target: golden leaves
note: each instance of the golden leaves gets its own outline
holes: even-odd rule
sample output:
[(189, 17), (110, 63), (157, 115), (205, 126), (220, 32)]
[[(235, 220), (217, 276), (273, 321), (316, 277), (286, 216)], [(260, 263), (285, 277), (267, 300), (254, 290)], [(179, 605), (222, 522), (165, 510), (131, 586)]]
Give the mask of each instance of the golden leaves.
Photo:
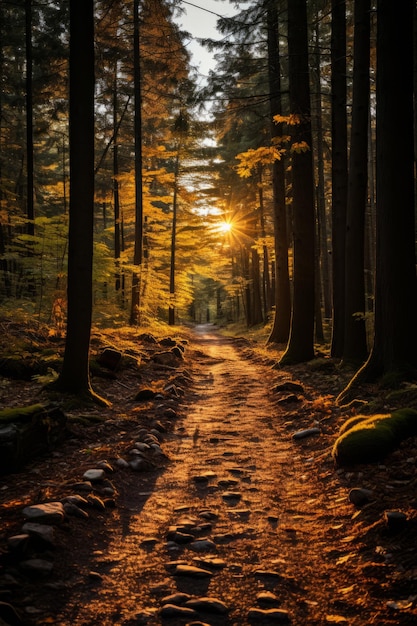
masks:
[(236, 166), (236, 170), (241, 178), (249, 178), (254, 171), (265, 165), (271, 164), (275, 161), (281, 159), (282, 151), (273, 146), (268, 147), (264, 146), (253, 150), (252, 148), (245, 152), (239, 153), (235, 158), (241, 162)]

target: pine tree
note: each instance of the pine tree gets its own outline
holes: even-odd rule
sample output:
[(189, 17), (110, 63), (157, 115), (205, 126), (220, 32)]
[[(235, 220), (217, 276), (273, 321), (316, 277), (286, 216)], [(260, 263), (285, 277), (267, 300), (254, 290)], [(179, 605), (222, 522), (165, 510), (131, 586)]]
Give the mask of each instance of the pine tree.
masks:
[(280, 362), (285, 365), (307, 361), (314, 357), (314, 264), (315, 213), (314, 206), (314, 188), (312, 154), (313, 147), (312, 143), (310, 109), (310, 95), (308, 65), (308, 52), (307, 9), (305, 0), (292, 0), (288, 7), (288, 42), (289, 64), (290, 106), (296, 122), (292, 127), (292, 168), (293, 206), (294, 274), (293, 305), (290, 336), (287, 347)]

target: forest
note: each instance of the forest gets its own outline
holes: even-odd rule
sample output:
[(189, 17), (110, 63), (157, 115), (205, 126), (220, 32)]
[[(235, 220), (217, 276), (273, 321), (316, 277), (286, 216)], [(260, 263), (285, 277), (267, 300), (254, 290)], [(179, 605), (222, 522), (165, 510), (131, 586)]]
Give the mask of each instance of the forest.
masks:
[(223, 324), (242, 322), (247, 328), (270, 325), (268, 341), (286, 345), (282, 363), (308, 362), (314, 355), (315, 342), (329, 343), (331, 356), (363, 368), (361, 377), (408, 376), (416, 366), (414, 224), (414, 124), (413, 89), (415, 49), (413, 35), (414, 3), (406, 2), (400, 13), (387, 2), (294, 2), (264, 1), (236, 4), (236, 17), (217, 20), (221, 39), (201, 42), (215, 52), (216, 66), (204, 82), (193, 67), (187, 49), (190, 34), (181, 31), (175, 20), (183, 8), (179, 1), (110, 2), (1, 2), (1, 89), (0, 200), (1, 307), (3, 314), (30, 316), (61, 330), (67, 323), (70, 344), (87, 344), (90, 323), (147, 326), (157, 319), (167, 323), (214, 321)]
[[(200, 0), (0, 0), (0, 453), (2, 536), (0, 547), (1, 624), (137, 624), (184, 623), (211, 612), (213, 626), (280, 623), (409, 626), (417, 620), (415, 539), (417, 535), (415, 488), (417, 412), (416, 158), (417, 6), (412, 0), (232, 0), (232, 17), (218, 0), (217, 37), (198, 40), (214, 57), (214, 67), (204, 76), (189, 49), (195, 36), (180, 24), (187, 6), (213, 14)], [(214, 576), (208, 596), (193, 579), (186, 594), (168, 595), (166, 553), (186, 555), (189, 542), (195, 551), (217, 551), (219, 560), (201, 553), (198, 563), (176, 560), (173, 575)], [(238, 542), (241, 556), (242, 562), (229, 564), (228, 542)], [(133, 575), (146, 581), (137, 597), (129, 588)], [(58, 587), (39, 585), (54, 570)], [(284, 599), (271, 593), (278, 579), (285, 589)], [(282, 553), (270, 565), (278, 532)], [(155, 596), (165, 591), (168, 599), (157, 610)], [(53, 530), (36, 529), (39, 515)], [(172, 523), (184, 509), (191, 518)], [(9, 603), (9, 590), (16, 591), (16, 603)], [(29, 523), (19, 530), (22, 511)]]
[(414, 3), (406, 2), (400, 13), (388, 2), (299, 1), (288, 3), (275, 0), (236, 4), (236, 17), (217, 20), (221, 39), (201, 41), (215, 53), (216, 67), (203, 82), (186, 49), (190, 34), (180, 30), (174, 18), (182, 13), (182, 2), (155, 0), (127, 3), (114, 0), (91, 2), (1, 2), (1, 73), (0, 214), (1, 308), (3, 315), (30, 316), (62, 332), (67, 324), (68, 363), (72, 349), (86, 352), (91, 321), (104, 325), (148, 325), (158, 320), (167, 323), (214, 321), (218, 323), (269, 328), (267, 341), (287, 346), (281, 361), (285, 364), (307, 361), (314, 357), (315, 342), (330, 344), (330, 355), (362, 369), (360, 378), (409, 377), (416, 366), (414, 224), (414, 124), (413, 91), (415, 47), (413, 37)]

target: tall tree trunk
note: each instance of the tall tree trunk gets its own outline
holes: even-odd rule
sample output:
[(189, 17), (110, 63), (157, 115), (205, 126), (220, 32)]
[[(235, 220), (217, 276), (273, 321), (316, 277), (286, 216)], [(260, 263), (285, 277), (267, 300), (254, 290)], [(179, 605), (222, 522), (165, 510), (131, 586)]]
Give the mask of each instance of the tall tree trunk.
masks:
[(104, 403), (91, 389), (89, 374), (89, 349), (92, 315), (93, 225), (94, 227), (94, 83), (94, 0), (70, 0), (70, 95), (69, 99), (70, 131), (70, 208), (68, 262), (68, 311), (65, 350), (62, 371), (55, 385), (62, 391), (87, 396)]
[(244, 279), (243, 290), (242, 295), (242, 299), (246, 322), (248, 328), (252, 326), (252, 304), (250, 282), (250, 272), (249, 251), (246, 246), (242, 245), (241, 248), (241, 254), (242, 272)]
[(374, 285), (375, 269), (375, 251), (376, 247), (375, 236), (376, 193), (375, 184), (375, 139), (373, 131), (371, 115), (369, 116), (368, 139), (368, 179), (369, 201), (365, 218), (365, 282), (366, 308), (367, 312), (374, 312), (374, 293), (375, 289)]
[[(315, 249), (315, 339), (319, 344), (324, 342), (323, 318), (322, 307), (322, 291), (323, 285), (321, 279), (320, 252), (319, 253), (320, 244), (318, 244)], [(316, 225), (316, 241), (320, 242), (320, 212), (317, 206)], [(317, 205), (320, 201), (317, 197)], [(317, 189), (317, 196), (319, 195), (319, 191)]]
[[(320, 38), (319, 25), (320, 21), (317, 16), (315, 30), (314, 71), (316, 93), (314, 100), (314, 110), (313, 117), (316, 121), (315, 128), (317, 139), (316, 159), (317, 177), (317, 257), (318, 263), (317, 268), (319, 272), (316, 281), (316, 285), (320, 288), (316, 297), (319, 301), (318, 306), (323, 304), (324, 312), (324, 317), (328, 319), (331, 317), (331, 290), (330, 286), (331, 280), (328, 250), (328, 230), (326, 209), (325, 188), (325, 178), (324, 165), (325, 161), (324, 148), (322, 109), (322, 89), (320, 55)], [(317, 296), (321, 293), (323, 302)], [(316, 320), (316, 334), (318, 325)]]
[(173, 205), (173, 213), (171, 235), (171, 245), (170, 268), (170, 282), (169, 289), (170, 297), (168, 313), (168, 325), (175, 325), (175, 287), (176, 253), (177, 218), (178, 200), (178, 186), (179, 166), (180, 148), (178, 145), (175, 163), (174, 178)]
[[(9, 272), (8, 262), (5, 258), (6, 246), (6, 241), (5, 230), (2, 223), (0, 223), (0, 266), (2, 274), (4, 285), (4, 295), (7, 297), (11, 297), (12, 293), (12, 287)], [(1, 190), (0, 192), (0, 201), (1, 199)]]
[(369, 94), (370, 81), (369, 74), (370, 50), (370, 0), (355, 0), (354, 61), (353, 78), (352, 116), (349, 164), (346, 233), (345, 292), (345, 332), (343, 354), (343, 363), (363, 364), (367, 356), (367, 348), (365, 318), (365, 278), (364, 274), (365, 228), (365, 218), (368, 196), (368, 140)]
[(25, 28), (26, 50), (26, 151), (27, 197), (27, 219), (28, 217), (27, 230), (28, 234), (33, 236), (35, 232), (34, 219), (34, 157), (33, 153), (34, 149), (33, 138), (33, 65), (32, 42), (32, 0), (25, 0)]
[[(34, 190), (34, 149), (33, 126), (33, 60), (32, 37), (32, 0), (25, 0), (25, 31), (26, 53), (26, 160), (26, 196), (27, 234), (33, 238), (35, 231)], [(34, 273), (32, 273), (25, 277), (24, 291), (32, 298), (34, 298), (36, 290)], [(30, 258), (34, 256), (34, 240), (28, 242), (27, 247), (27, 254)], [(40, 281), (42, 285), (42, 277)]]
[(262, 165), (259, 168), (259, 206), (260, 220), (261, 236), (263, 239), (263, 244), (262, 248), (263, 252), (262, 275), (262, 288), (263, 310), (263, 315), (265, 322), (271, 309), (271, 285), (269, 269), (269, 261), (268, 248), (265, 242), (266, 235), (265, 220), (265, 214), (264, 199), (263, 186)]
[[(6, 247), (6, 236), (7, 238), (6, 229), (0, 221), (0, 267), (4, 284), (4, 295), (9, 298), (12, 294), (8, 263), (5, 257)], [(2, 113), (3, 105), (3, 95), (0, 91), (0, 210), (3, 210), (4, 190), (2, 163), (3, 152), (5, 148), (5, 145), (2, 138), (3, 136), (2, 129), (3, 117)], [(3, 68), (4, 62), (3, 53), (3, 49), (0, 41), (0, 76), (3, 75)], [(2, 12), (2, 7), (0, 4), (0, 24), (3, 17)]]
[[(275, 266), (275, 285), (274, 296), (275, 312), (273, 326), (267, 342), (272, 343), (287, 343), (289, 337), (291, 314), (291, 300), (288, 258), (288, 246), (285, 177), (285, 164), (283, 159), (274, 161), (272, 169), (273, 210), (274, 232)], [(282, 136), (283, 124), (275, 124), (273, 116), (282, 114), (279, 46), (278, 31), (278, 12), (275, 0), (269, 0), (268, 5), (267, 23), (268, 43), (268, 60), (269, 94), (271, 125), (271, 134), (273, 141)]]
[[(397, 382), (415, 377), (417, 366), (417, 299), (414, 198), (413, 91), (413, 0), (403, 0), (401, 10), (390, 0), (377, 0), (377, 62), (376, 95), (377, 99), (376, 128), (376, 183), (377, 191), (376, 234), (377, 238), (376, 259), (375, 328), (373, 349), (367, 361), (338, 398), (339, 402), (349, 400), (356, 386), (362, 382), (372, 381), (389, 374)], [(401, 115), (398, 115), (398, 96), (401, 92)], [(401, 203), (398, 202), (398, 190), (401, 190)], [(401, 151), (398, 151), (398, 141), (401, 137)]]
[(345, 282), (345, 258), (347, 195), (348, 165), (347, 138), (347, 117), (346, 56), (346, 0), (332, 0), (331, 70), (332, 126), (332, 272), (332, 284), (333, 312), (331, 355), (335, 357), (342, 357), (344, 340)]
[(118, 177), (119, 173), (118, 148), (117, 104), (117, 71), (118, 65), (116, 61), (115, 68), (115, 73), (113, 91), (113, 133), (114, 138), (113, 145), (113, 188), (114, 210), (114, 244), (115, 270), (115, 290), (120, 292), (121, 286), (120, 264), (121, 248), (120, 223), (120, 208), (119, 185)]
[(142, 263), (143, 235), (143, 193), (142, 189), (143, 185), (142, 176), (142, 117), (141, 94), (141, 67), (140, 44), (139, 0), (133, 0), (133, 7), (134, 35), (133, 39), (134, 75), (135, 112), (134, 127), (135, 149), (135, 239), (133, 264), (138, 267), (138, 271), (133, 271), (132, 282), (132, 291), (130, 321), (132, 325), (140, 323), (140, 271)]
[[(413, 48), (414, 70), (413, 76), (414, 96), (415, 100), (414, 113), (414, 151), (415, 167), (417, 170), (417, 103), (416, 105), (417, 99), (417, 6), (415, 3), (413, 14), (413, 30), (414, 44)], [(417, 198), (417, 176), (415, 176), (415, 198)], [(416, 229), (416, 241), (417, 239), (417, 227)], [(416, 228), (417, 226), (417, 219), (416, 221)]]
[(254, 326), (263, 323), (262, 307), (261, 292), (260, 269), (260, 262), (259, 255), (256, 249), (252, 246), (251, 253), (251, 271), (252, 297), (251, 302), (252, 302), (251, 325)]
[[(291, 112), (299, 116), (299, 124), (292, 127), (292, 144), (294, 148), (292, 157), (293, 205), (294, 273), (294, 285), (293, 308), (289, 341), (281, 361), (284, 365), (308, 361), (314, 357), (314, 329), (315, 293), (314, 287), (315, 273), (314, 269), (315, 263), (315, 218), (310, 101), (307, 17), (306, 0), (292, 0), (288, 4), (289, 91)], [(296, 151), (296, 145), (305, 143), (309, 148), (305, 151)]]

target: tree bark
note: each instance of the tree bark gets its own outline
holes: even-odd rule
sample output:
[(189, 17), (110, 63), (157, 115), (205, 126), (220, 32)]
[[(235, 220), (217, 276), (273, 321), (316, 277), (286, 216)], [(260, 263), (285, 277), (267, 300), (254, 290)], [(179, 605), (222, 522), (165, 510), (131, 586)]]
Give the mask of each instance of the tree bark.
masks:
[(118, 145), (117, 103), (118, 105), (117, 88), (117, 76), (118, 64), (116, 60), (115, 67), (115, 71), (113, 93), (113, 138), (113, 189), (114, 211), (114, 246), (115, 268), (115, 288), (116, 292), (120, 291), (121, 287), (120, 259), (121, 253), (120, 217), (120, 207), (119, 184), (118, 176), (119, 172)]
[(135, 145), (135, 234), (134, 255), (133, 264), (138, 267), (138, 270), (133, 272), (132, 281), (132, 292), (130, 321), (131, 325), (140, 323), (140, 271), (142, 263), (143, 247), (143, 202), (142, 159), (142, 116), (141, 93), (141, 67), (140, 44), (139, 5), (139, 0), (133, 0), (134, 24), (133, 50), (134, 64), (134, 83), (135, 105), (134, 131)]
[(352, 116), (349, 162), (346, 233), (345, 290), (345, 313), (343, 363), (360, 365), (365, 361), (368, 353), (366, 337), (365, 316), (365, 277), (364, 273), (365, 247), (365, 217), (368, 198), (368, 132), (370, 79), (369, 74), (370, 50), (370, 0), (355, 0), (354, 61), (353, 78)]
[(177, 152), (175, 160), (174, 180), (173, 201), (173, 212), (171, 232), (170, 268), (170, 277), (169, 290), (170, 298), (168, 312), (168, 325), (175, 325), (175, 289), (176, 267), (176, 249), (177, 227), (178, 199), (178, 184), (179, 170), (180, 148), (180, 143), (177, 147)]
[(89, 349), (92, 315), (93, 224), (94, 212), (94, 21), (93, 0), (70, 0), (70, 183), (70, 205), (68, 263), (68, 312), (65, 350), (62, 371), (55, 385), (62, 391), (89, 397), (105, 402), (95, 395), (90, 385), (89, 368)]
[(27, 231), (29, 235), (34, 236), (35, 232), (34, 217), (34, 156), (33, 152), (34, 148), (33, 139), (33, 66), (32, 41), (32, 0), (25, 0), (25, 28), (26, 50), (26, 158), (27, 192), (27, 216), (28, 220), (27, 227)]
[[(287, 343), (289, 337), (291, 314), (291, 298), (288, 259), (288, 246), (285, 177), (285, 164), (283, 158), (273, 162), (272, 171), (273, 210), (274, 232), (275, 268), (275, 285), (274, 296), (275, 312), (272, 330), (268, 339), (268, 343)], [(270, 101), (271, 135), (273, 140), (282, 135), (282, 124), (275, 124), (273, 117), (282, 113), (281, 95), (280, 62), (278, 31), (278, 14), (276, 5), (273, 0), (268, 3), (268, 18), (267, 22), (268, 42), (268, 65)]]
[[(293, 364), (310, 360), (314, 357), (314, 349), (315, 273), (314, 269), (315, 263), (315, 220), (310, 101), (307, 18), (306, 0), (292, 0), (288, 5), (288, 39), (289, 61), (289, 91), (291, 112), (299, 116), (299, 124), (292, 126), (292, 160), (293, 206), (294, 270), (294, 288), (290, 338), (285, 352), (281, 360), (282, 365)], [(307, 150), (297, 150), (297, 144), (309, 146)]]
[(348, 165), (347, 136), (346, 38), (346, 0), (332, 0), (331, 70), (332, 132), (332, 285), (332, 313), (333, 317), (331, 353), (332, 357), (342, 357), (344, 342), (345, 281), (345, 257)]
[[(316, 278), (316, 284), (318, 288), (316, 296), (317, 303), (316, 308), (323, 306), (324, 316), (328, 320), (331, 316), (331, 278), (328, 248), (328, 224), (326, 208), (325, 179), (324, 165), (325, 161), (325, 149), (323, 123), (322, 90), (320, 55), (320, 32), (319, 27), (320, 21), (316, 13), (315, 36), (314, 65), (315, 92), (313, 117), (315, 121), (314, 130), (317, 136), (316, 158), (317, 184), (316, 202), (317, 210), (317, 249), (316, 253), (318, 274)], [(316, 339), (323, 339), (323, 329), (320, 330), (316, 314)], [(320, 320), (322, 315), (320, 310)]]

